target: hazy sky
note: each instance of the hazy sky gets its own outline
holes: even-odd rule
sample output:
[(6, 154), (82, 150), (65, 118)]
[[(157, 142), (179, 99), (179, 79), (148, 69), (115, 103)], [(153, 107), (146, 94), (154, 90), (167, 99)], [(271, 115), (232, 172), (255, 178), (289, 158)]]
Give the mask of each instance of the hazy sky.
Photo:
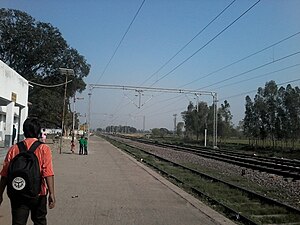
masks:
[[(274, 80), (281, 86), (286, 86), (288, 81), (296, 80), (291, 86), (299, 86), (300, 82), (300, 32), (300, 0), (262, 0), (238, 20), (233, 22), (258, 0), (237, 0), (219, 17), (212, 22), (215, 17), (230, 4), (233, 0), (146, 0), (137, 14), (143, 0), (50, 0), (0, 0), (1, 7), (23, 10), (39, 21), (49, 23), (58, 28), (69, 45), (84, 55), (91, 67), (90, 75), (85, 79), (87, 84), (103, 84), (156, 87), (163, 88), (180, 88), (192, 90), (213, 91), (218, 92), (219, 106), (226, 98), (230, 104), (235, 125), (244, 117), (245, 92), (255, 91), (248, 93), (252, 99), (258, 87), (263, 87), (267, 81)], [(180, 113), (185, 110), (190, 100), (196, 105), (196, 96), (180, 94), (163, 94), (151, 92), (144, 92), (141, 98), (141, 108), (136, 107), (139, 103), (138, 93), (131, 91), (99, 89), (92, 89), (91, 105), (91, 122), (92, 128), (114, 125), (130, 125), (139, 129), (143, 129), (143, 117), (145, 117), (145, 128), (164, 127), (172, 130), (174, 125), (173, 114), (178, 114), (177, 122), (182, 120)], [(88, 90), (76, 96), (85, 98), (76, 102), (76, 109), (83, 115), (88, 112)], [(198, 99), (212, 105), (212, 97), (200, 95)], [(243, 60), (242, 59), (267, 47), (267, 49)], [(223, 69), (222, 68), (240, 60), (241, 61)], [(177, 52), (179, 54), (168, 62)], [(198, 37), (193, 38), (202, 30)], [(194, 38), (193, 42), (186, 44)]]

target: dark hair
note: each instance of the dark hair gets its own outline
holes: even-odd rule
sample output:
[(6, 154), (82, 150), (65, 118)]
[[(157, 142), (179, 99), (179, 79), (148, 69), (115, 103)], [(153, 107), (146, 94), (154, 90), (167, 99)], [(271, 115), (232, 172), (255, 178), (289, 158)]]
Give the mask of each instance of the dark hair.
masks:
[(27, 118), (24, 123), (23, 125), (23, 129), (25, 138), (39, 138), (39, 137), (41, 130), (41, 126), (39, 120), (35, 118)]

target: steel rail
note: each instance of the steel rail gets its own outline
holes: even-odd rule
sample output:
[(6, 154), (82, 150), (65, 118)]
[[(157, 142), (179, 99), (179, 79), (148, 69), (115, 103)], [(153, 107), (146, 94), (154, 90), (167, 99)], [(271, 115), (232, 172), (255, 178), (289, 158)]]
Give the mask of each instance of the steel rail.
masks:
[(134, 140), (135, 141), (144, 142), (142, 143), (149, 142), (145, 144), (150, 144), (162, 147), (166, 147), (171, 148), (175, 150), (181, 150), (198, 155), (204, 157), (213, 159), (229, 163), (256, 170), (263, 171), (285, 177), (289, 177), (295, 179), (300, 179), (300, 167), (293, 167), (285, 165), (278, 164), (271, 162), (263, 161), (259, 161), (253, 158), (248, 159), (242, 156), (242, 157), (235, 156), (231, 156), (223, 152), (221, 153), (216, 153), (214, 149), (210, 151), (201, 149), (201, 150), (197, 149), (197, 150), (191, 148), (174, 145), (159, 143), (152, 143), (148, 141)]
[[(261, 201), (269, 204), (278, 206), (284, 208), (290, 212), (292, 212), (296, 214), (296, 215), (300, 215), (300, 210), (284, 203), (282, 203), (276, 200), (262, 195), (238, 186), (219, 179), (209, 175), (187, 167), (178, 163), (173, 162), (164, 158), (147, 151), (139, 147), (131, 145), (122, 141), (114, 139), (110, 137), (107, 137), (122, 144), (128, 147), (136, 149), (152, 156), (159, 159), (159, 160), (164, 161), (173, 165), (177, 167), (179, 167), (189, 171), (197, 175), (213, 181), (221, 183), (226, 185), (231, 188), (238, 190), (246, 194), (251, 198), (255, 198)], [(220, 205), (226, 209), (226, 210), (239, 216), (240, 220), (248, 224), (254, 225), (258, 225), (258, 223), (254, 222), (254, 221), (246, 216), (243, 215), (230, 207), (226, 205), (198, 190), (196, 188), (190, 187), (192, 191), (200, 195), (204, 196), (214, 202)], [(170, 175), (170, 177), (180, 182), (180, 183), (187, 184), (173, 175)], [(167, 172), (162, 170), (163, 169), (157, 168), (154, 164), (153, 168), (154, 167), (165, 174), (169, 175), (168, 174)], [(142, 161), (146, 162), (145, 159)], [(153, 165), (150, 162), (151, 166)], [(149, 162), (146, 163), (149, 164)]]

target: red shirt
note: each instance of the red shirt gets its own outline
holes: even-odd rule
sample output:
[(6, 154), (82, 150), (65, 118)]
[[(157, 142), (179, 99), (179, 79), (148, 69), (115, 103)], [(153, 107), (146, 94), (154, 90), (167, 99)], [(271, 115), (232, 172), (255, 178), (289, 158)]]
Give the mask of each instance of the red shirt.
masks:
[[(50, 176), (54, 176), (52, 161), (52, 157), (51, 150), (49, 146), (45, 144), (41, 144), (34, 152), (38, 159), (42, 178), (44, 178)], [(8, 151), (4, 161), (2, 171), (0, 172), (0, 176), (7, 177), (8, 169), (11, 160), (18, 154), (19, 154), (19, 149), (17, 145), (15, 143)], [(28, 150), (34, 142), (39, 139), (33, 138), (26, 138), (24, 141), (26, 147), (27, 147)], [(47, 187), (45, 181), (45, 179), (42, 179), (42, 182), (40, 195), (47, 195)]]

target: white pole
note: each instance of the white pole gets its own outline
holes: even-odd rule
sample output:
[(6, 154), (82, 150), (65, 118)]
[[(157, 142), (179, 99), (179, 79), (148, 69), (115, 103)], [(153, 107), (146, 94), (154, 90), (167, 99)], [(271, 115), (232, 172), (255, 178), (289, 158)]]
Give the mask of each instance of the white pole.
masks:
[(75, 131), (75, 106), (76, 98), (74, 93), (73, 109), (73, 113), (72, 128), (72, 141), (74, 141)]
[(204, 145), (206, 148), (207, 144), (207, 129), (205, 129), (204, 134)]

